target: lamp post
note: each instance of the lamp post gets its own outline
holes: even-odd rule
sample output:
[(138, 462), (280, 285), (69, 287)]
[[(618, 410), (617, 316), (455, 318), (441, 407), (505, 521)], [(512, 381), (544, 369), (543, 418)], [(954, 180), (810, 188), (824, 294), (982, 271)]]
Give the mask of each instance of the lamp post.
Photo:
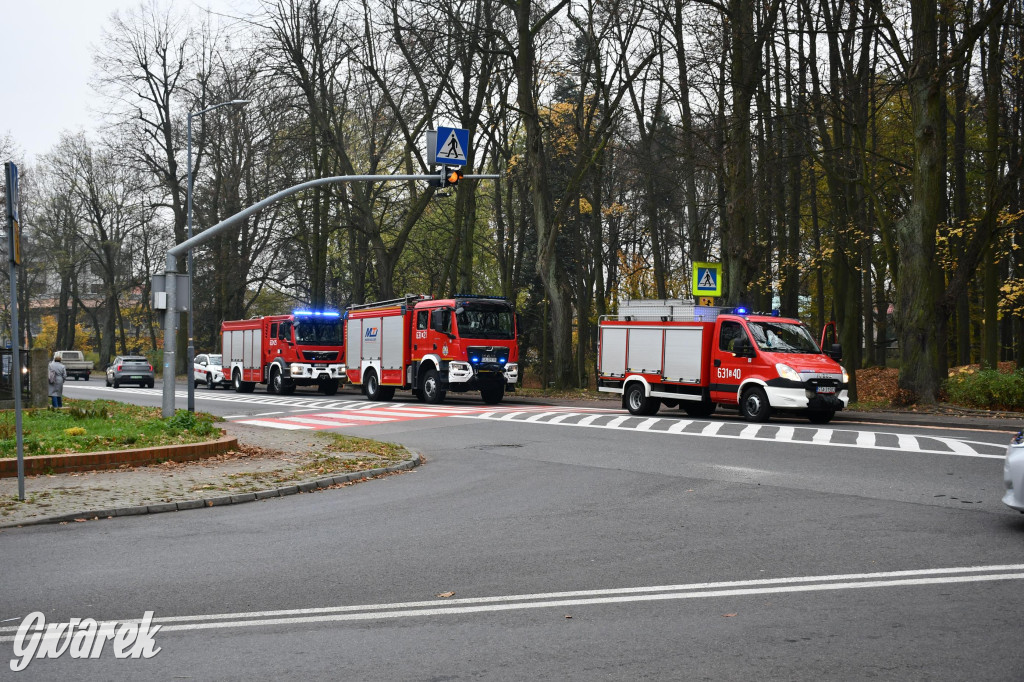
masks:
[[(188, 339), (186, 359), (187, 406), (189, 412), (195, 412), (194, 387), (194, 354), (193, 321), (194, 316), (192, 291), (193, 277), (193, 257), (191, 247), (187, 252), (187, 269), (189, 286), (188, 297), (188, 316), (187, 333)], [(187, 119), (187, 239), (191, 239), (193, 235), (192, 228), (192, 200), (193, 188), (192, 165), (192, 119), (196, 116), (201, 116), (208, 112), (218, 108), (230, 105), (246, 105), (251, 101), (237, 99), (216, 104), (200, 111), (188, 114)]]

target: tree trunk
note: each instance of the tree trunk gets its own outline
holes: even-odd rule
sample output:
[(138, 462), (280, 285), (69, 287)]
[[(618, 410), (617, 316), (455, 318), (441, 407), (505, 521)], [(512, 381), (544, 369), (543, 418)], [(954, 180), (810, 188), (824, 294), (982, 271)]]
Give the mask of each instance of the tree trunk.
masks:
[(941, 377), (939, 362), (939, 339), (935, 332), (939, 325), (938, 293), (935, 286), (935, 239), (944, 199), (942, 192), (945, 157), (940, 128), (943, 122), (944, 90), (937, 63), (937, 4), (935, 0), (911, 0), (912, 36), (912, 59), (908, 74), (908, 87), (914, 138), (913, 194), (909, 211), (895, 224), (899, 251), (899, 276), (897, 282), (897, 331), (901, 355), (899, 385), (918, 401), (929, 404), (937, 400)]

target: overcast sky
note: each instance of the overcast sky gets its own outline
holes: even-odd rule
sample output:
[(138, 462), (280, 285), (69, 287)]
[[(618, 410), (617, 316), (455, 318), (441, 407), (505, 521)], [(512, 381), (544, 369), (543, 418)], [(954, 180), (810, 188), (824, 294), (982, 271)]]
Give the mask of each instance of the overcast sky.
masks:
[[(25, 161), (32, 163), (56, 144), (63, 130), (96, 132), (101, 101), (90, 86), (93, 66), (92, 56), (110, 16), (116, 10), (125, 10), (140, 4), (139, 0), (0, 0), (0, 21), (4, 59), (0, 67), (0, 136), (9, 134), (25, 154)], [(216, 11), (231, 11), (241, 3), (230, 0), (173, 0), (176, 5), (210, 8)]]

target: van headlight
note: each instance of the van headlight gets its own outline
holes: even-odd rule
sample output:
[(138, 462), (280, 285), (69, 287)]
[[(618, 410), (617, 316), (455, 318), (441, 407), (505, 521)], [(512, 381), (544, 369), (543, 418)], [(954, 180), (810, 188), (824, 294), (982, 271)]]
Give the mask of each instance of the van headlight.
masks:
[(781, 378), (793, 381), (800, 382), (801, 380), (799, 373), (789, 366), (783, 363), (776, 363), (775, 367), (778, 374)]
[(842, 374), (842, 381), (845, 385), (849, 383), (849, 375), (846, 369), (842, 366), (840, 366), (840, 367)]

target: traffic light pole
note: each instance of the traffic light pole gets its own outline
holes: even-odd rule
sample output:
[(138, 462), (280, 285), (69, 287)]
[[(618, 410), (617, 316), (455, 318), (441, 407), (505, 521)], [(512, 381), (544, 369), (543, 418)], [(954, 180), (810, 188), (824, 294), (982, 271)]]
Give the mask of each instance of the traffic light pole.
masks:
[[(164, 316), (164, 341), (162, 401), (162, 417), (173, 416), (175, 408), (175, 345), (178, 318), (176, 284), (177, 259), (191, 250), (227, 230), (233, 228), (252, 215), (281, 200), (304, 190), (325, 185), (357, 182), (434, 181), (446, 182), (445, 174), (417, 175), (364, 175), (336, 176), (308, 181), (281, 191), (247, 208), (168, 250), (165, 259), (166, 310)], [(494, 174), (464, 175), (464, 179), (498, 179), (501, 175)], [(192, 368), (185, 368), (189, 373)]]

